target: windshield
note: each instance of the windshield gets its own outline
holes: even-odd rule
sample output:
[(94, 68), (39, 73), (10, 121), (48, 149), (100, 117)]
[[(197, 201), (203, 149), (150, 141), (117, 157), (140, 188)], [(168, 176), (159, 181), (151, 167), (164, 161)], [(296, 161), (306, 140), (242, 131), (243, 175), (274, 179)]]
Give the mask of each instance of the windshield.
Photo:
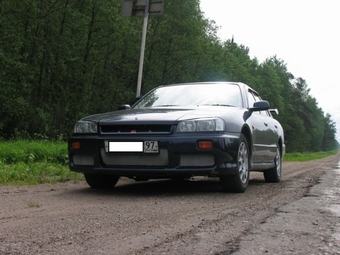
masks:
[(152, 91), (148, 94), (139, 102), (133, 108), (156, 107), (181, 106), (196, 105), (206, 105), (225, 106), (242, 107), (242, 101), (240, 89), (237, 84), (228, 84), (223, 83), (219, 84), (195, 84), (185, 85), (167, 86), (158, 88)]

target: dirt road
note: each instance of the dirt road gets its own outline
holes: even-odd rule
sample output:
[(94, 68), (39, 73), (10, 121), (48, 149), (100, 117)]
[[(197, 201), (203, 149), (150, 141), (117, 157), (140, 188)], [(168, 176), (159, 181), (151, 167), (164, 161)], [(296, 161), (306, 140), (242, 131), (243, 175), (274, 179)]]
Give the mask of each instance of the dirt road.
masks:
[[(0, 254), (115, 254), (119, 255), (174, 254), (220, 255), (225, 254), (275, 254), (309, 254), (340, 254), (340, 241), (335, 234), (339, 226), (339, 217), (321, 203), (325, 200), (314, 189), (321, 183), (328, 184), (320, 178), (328, 175), (329, 185), (335, 185), (336, 178), (332, 178), (339, 162), (340, 154), (323, 159), (302, 163), (283, 163), (284, 179), (280, 184), (265, 184), (262, 174), (252, 172), (249, 189), (243, 194), (223, 193), (217, 179), (198, 179), (190, 181), (175, 181), (165, 180), (137, 183), (127, 179), (121, 179), (114, 190), (110, 191), (91, 190), (85, 182), (18, 187), (0, 187)], [(336, 204), (339, 199), (333, 195)], [(287, 227), (294, 225), (294, 231)], [(305, 204), (302, 199), (310, 199)]]

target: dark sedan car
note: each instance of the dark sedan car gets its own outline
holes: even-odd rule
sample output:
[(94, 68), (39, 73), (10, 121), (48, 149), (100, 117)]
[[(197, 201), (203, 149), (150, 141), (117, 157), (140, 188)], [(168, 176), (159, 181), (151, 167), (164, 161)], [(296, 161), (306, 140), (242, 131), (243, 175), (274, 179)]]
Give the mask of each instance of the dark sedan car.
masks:
[(235, 192), (244, 192), (248, 186), (250, 171), (260, 171), (264, 173), (264, 177), (267, 182), (279, 182), (282, 174), (282, 158), (285, 152), (284, 137), (283, 130), (279, 122), (272, 117), (272, 113), (278, 110), (269, 109), (269, 103), (261, 99), (257, 92), (245, 84), (232, 82), (205, 82), (203, 83), (191, 83), (160, 86), (152, 90), (132, 105), (122, 105), (118, 111), (94, 115), (83, 118), (76, 123), (73, 134), (68, 141), (69, 165), (72, 171), (84, 173), (88, 185), (93, 188), (113, 188), (121, 176), (138, 180), (158, 179), (163, 178), (184, 179), (196, 176), (219, 177), (222, 188), (226, 191)]

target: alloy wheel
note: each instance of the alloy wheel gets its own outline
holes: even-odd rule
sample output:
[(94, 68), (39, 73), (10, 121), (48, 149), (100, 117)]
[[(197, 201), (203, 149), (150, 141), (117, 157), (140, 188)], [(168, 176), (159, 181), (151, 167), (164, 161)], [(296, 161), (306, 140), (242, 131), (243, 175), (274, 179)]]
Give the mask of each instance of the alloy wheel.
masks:
[(238, 154), (238, 164), (239, 174), (240, 180), (243, 184), (247, 182), (249, 173), (248, 154), (248, 150), (246, 144), (243, 142), (242, 142), (239, 147)]

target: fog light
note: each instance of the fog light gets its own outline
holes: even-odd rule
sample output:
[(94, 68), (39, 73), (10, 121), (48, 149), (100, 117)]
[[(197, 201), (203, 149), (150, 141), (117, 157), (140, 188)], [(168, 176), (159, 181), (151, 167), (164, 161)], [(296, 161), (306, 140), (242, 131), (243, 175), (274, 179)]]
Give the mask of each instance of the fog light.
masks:
[(83, 154), (83, 153), (78, 154), (78, 153), (73, 155), (73, 162), (75, 165), (84, 166), (93, 166), (94, 164), (94, 158), (92, 154), (90, 153)]
[(198, 148), (201, 149), (212, 149), (213, 147), (213, 142), (211, 141), (198, 141)]
[(72, 142), (71, 147), (73, 149), (80, 149), (80, 142)]

